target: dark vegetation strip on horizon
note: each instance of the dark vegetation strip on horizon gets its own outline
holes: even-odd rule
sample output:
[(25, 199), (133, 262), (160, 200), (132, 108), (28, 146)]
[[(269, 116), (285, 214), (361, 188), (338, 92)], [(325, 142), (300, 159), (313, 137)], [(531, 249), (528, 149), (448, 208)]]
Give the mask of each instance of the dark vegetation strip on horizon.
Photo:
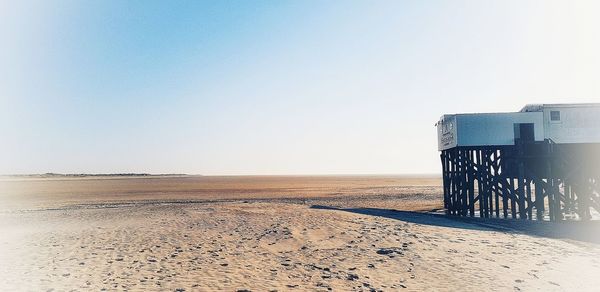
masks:
[(188, 174), (160, 174), (138, 173), (108, 173), (104, 174), (100, 173), (96, 174), (88, 173), (75, 173), (71, 174), (49, 173), (45, 173), (43, 174), (23, 174), (3, 175), (1, 176), (10, 177), (119, 177), (142, 176), (188, 176)]

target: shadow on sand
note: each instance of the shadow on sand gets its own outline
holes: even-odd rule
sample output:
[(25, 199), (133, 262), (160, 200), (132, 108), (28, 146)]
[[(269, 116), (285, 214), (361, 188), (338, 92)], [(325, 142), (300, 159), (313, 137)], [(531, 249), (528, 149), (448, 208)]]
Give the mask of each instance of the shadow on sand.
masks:
[(592, 221), (586, 222), (576, 221), (554, 222), (504, 219), (490, 218), (479, 218), (459, 217), (423, 212), (393, 210), (387, 209), (365, 208), (341, 208), (318, 205), (314, 205), (310, 208), (317, 209), (332, 210), (348, 212), (364, 215), (388, 218), (413, 223), (440, 227), (466, 229), (471, 230), (493, 231), (517, 234), (524, 234), (541, 237), (561, 239), (567, 239), (595, 243), (600, 243), (600, 221)]

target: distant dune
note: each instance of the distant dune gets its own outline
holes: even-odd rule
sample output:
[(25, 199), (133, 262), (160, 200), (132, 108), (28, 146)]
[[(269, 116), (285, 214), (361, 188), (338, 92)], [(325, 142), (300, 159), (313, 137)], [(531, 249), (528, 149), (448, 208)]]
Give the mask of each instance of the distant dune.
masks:
[(159, 174), (143, 173), (137, 173), (133, 172), (127, 173), (59, 173), (47, 172), (49, 173), (33, 174), (14, 174), (0, 175), (0, 179), (53, 179), (86, 178), (117, 178), (140, 177), (178, 177), (189, 176), (188, 174), (180, 173), (163, 173)]
[(43, 174), (19, 174), (1, 175), (0, 177), (4, 177), (27, 178), (57, 178), (88, 177), (163, 177), (184, 176), (188, 176), (188, 174), (161, 174), (139, 173), (72, 173), (68, 174), (54, 173), (45, 173)]

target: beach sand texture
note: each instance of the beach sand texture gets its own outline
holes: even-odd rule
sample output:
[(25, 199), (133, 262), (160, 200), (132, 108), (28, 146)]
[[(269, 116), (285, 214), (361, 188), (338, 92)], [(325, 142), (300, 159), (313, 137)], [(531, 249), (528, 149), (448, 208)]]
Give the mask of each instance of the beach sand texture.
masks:
[[(513, 223), (456, 219), (424, 213), (441, 207), (441, 181), (433, 177), (372, 176), (267, 177), (192, 177), (28, 179), (4, 178), (0, 184), (0, 274), (0, 288), (5, 291), (124, 291), (212, 291), (216, 290), (285, 291), (457, 291), (589, 291), (600, 287), (600, 246), (595, 237), (549, 236), (553, 232), (533, 234)], [(555, 226), (543, 223), (545, 229)]]

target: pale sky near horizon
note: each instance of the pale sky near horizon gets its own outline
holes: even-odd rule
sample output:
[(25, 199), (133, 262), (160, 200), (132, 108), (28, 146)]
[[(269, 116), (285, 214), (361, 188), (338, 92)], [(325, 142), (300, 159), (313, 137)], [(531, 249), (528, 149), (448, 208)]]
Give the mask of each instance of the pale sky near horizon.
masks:
[(400, 174), (440, 172), (434, 124), (443, 113), (517, 111), (527, 103), (600, 102), (600, 3), (593, 1), (176, 1), (20, 1), (0, 0), (0, 174), (147, 172), (151, 173), (232, 174)]

